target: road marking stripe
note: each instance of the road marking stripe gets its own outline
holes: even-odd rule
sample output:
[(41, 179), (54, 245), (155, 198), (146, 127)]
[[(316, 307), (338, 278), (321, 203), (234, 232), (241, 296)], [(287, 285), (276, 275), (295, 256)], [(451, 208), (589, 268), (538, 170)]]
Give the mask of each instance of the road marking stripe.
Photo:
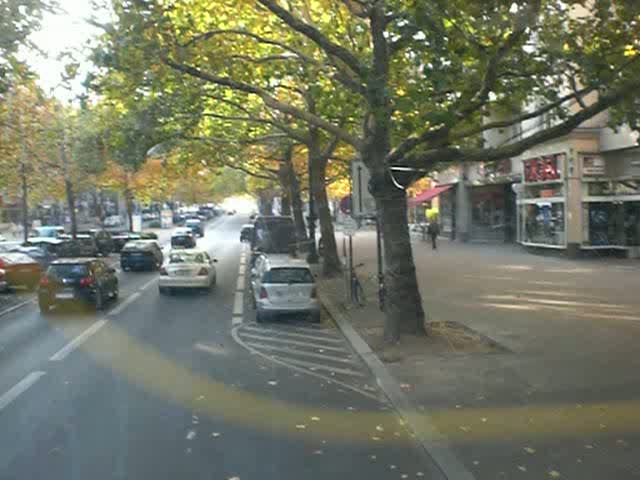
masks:
[(325, 342), (340, 344), (344, 344), (343, 339), (339, 338), (334, 338), (322, 337), (304, 334), (296, 333), (292, 333), (280, 330), (272, 329), (262, 329), (255, 327), (251, 326), (247, 326), (244, 330), (249, 330), (264, 333), (288, 336), (298, 338), (317, 340)]
[(233, 314), (234, 316), (239, 315), (243, 315), (244, 300), (243, 296), (243, 292), (236, 292), (235, 294), (233, 310)]
[(238, 273), (239, 276), (244, 276), (245, 274), (245, 265), (240, 265)]
[(43, 376), (47, 373), (43, 371), (36, 371), (29, 374), (0, 397), (0, 410), (5, 408), (14, 401), (17, 397), (23, 393), (34, 384)]
[(232, 321), (232, 325), (235, 326), (241, 324), (243, 321), (243, 317), (241, 316), (233, 316)]
[(243, 277), (239, 277), (237, 281), (236, 290), (239, 291), (244, 291), (245, 287), (245, 278)]
[(139, 291), (143, 291), (145, 290), (155, 282), (157, 281), (157, 277), (154, 277), (149, 281), (139, 288)]
[(307, 368), (313, 371), (317, 370), (333, 372), (338, 373), (345, 375), (361, 377), (365, 377), (367, 375), (365, 373), (349, 369), (337, 368), (321, 364), (317, 364), (312, 362), (308, 362), (289, 358), (285, 358), (277, 355), (274, 357), (285, 363), (291, 363), (291, 364)]
[(140, 292), (136, 292), (124, 300), (121, 304), (118, 305), (112, 310), (107, 314), (110, 316), (114, 316), (119, 314), (139, 297), (140, 297)]
[(306, 351), (291, 349), (287, 347), (271, 346), (263, 343), (255, 342), (246, 342), (246, 344), (256, 349), (272, 351), (283, 353), (287, 353), (332, 361), (357, 365), (359, 364), (352, 359), (341, 357)]
[(49, 360), (52, 361), (60, 361), (62, 360), (90, 337), (98, 331), (108, 322), (105, 318), (101, 320), (97, 321), (88, 328), (82, 333), (77, 336), (61, 349), (52, 356)]
[(288, 331), (301, 332), (305, 333), (308, 332), (315, 334), (326, 335), (330, 335), (334, 338), (340, 334), (335, 330), (322, 327), (314, 328), (316, 327), (304, 327), (296, 325), (294, 326), (284, 323), (277, 326), (279, 327), (273, 328), (268, 326), (260, 325), (248, 325), (243, 328), (248, 328), (250, 327), (257, 330), (272, 330), (279, 331), (284, 330)]
[(332, 346), (328, 346), (311, 343), (279, 338), (269, 337), (241, 332), (240, 331), (240, 335), (244, 338), (267, 341), (267, 342), (284, 343), (291, 345), (310, 347), (317, 348), (322, 348), (328, 350), (343, 352), (345, 351), (345, 348), (341, 348)]
[(31, 298), (31, 299), (24, 301), (0, 311), (0, 316), (2, 316), (8, 314), (25, 306), (32, 303), (35, 303), (36, 299), (35, 298)]

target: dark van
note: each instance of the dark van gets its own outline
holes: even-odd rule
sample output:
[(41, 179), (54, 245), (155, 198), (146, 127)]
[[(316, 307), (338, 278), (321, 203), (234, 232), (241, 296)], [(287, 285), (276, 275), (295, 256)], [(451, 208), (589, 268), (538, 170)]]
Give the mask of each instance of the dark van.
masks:
[(156, 240), (132, 240), (125, 244), (121, 251), (121, 267), (124, 271), (133, 270), (156, 270), (160, 268), (163, 262), (163, 254)]

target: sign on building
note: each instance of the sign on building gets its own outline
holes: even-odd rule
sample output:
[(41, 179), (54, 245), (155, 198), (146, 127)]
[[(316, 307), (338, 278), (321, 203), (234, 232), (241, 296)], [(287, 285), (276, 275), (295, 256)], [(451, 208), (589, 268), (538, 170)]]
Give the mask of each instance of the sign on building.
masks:
[(370, 174), (368, 169), (362, 161), (354, 160), (351, 165), (352, 197), (352, 216), (356, 218), (358, 217), (374, 215), (376, 214), (375, 200), (369, 191), (369, 187)]
[(597, 176), (605, 174), (605, 161), (601, 156), (597, 155), (582, 155), (583, 169), (583, 175), (588, 176)]

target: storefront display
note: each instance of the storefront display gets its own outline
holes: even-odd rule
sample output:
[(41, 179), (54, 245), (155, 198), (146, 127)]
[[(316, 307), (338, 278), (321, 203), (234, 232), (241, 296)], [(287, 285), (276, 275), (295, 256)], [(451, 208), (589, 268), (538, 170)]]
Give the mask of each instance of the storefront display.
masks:
[(565, 225), (564, 202), (551, 203), (547, 202), (540, 202), (520, 206), (520, 224), (521, 222), (520, 237), (524, 243), (561, 246), (565, 244)]

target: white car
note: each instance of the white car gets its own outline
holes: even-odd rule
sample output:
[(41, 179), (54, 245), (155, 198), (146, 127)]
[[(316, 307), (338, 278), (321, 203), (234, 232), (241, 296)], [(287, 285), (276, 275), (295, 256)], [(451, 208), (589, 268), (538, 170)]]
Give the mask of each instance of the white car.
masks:
[(217, 260), (210, 257), (208, 253), (202, 250), (190, 249), (175, 249), (170, 251), (163, 266), (160, 268), (159, 287), (160, 294), (172, 293), (177, 289), (191, 289), (195, 288), (209, 291), (216, 283), (216, 273), (215, 264)]
[(284, 255), (261, 255), (256, 261), (255, 265), (251, 272), (251, 283), (256, 311), (256, 322), (261, 323), (272, 317), (284, 314), (297, 314), (309, 316), (313, 322), (320, 322), (321, 317), (315, 280), (307, 262), (303, 260), (294, 258)]

